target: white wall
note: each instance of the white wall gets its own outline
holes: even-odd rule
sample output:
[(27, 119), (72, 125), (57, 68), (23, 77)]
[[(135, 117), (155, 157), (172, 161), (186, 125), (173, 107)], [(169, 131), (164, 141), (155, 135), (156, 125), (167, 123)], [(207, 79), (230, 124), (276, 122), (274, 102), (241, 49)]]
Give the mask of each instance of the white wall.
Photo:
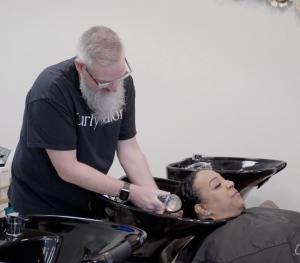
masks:
[[(24, 1), (2, 0), (0, 4), (1, 60), (0, 66), (1, 88), (0, 100), (1, 114), (0, 145), (14, 149), (18, 139), (26, 93), (39, 73), (44, 67), (73, 56), (77, 40), (82, 31), (93, 25), (100, 24), (110, 26), (119, 33), (126, 47), (127, 57), (132, 66), (137, 92), (137, 116), (138, 138), (156, 177), (165, 177), (165, 164), (183, 159), (197, 153), (214, 156), (231, 156), (280, 159), (288, 161), (288, 167), (273, 178), (260, 190), (252, 193), (248, 198), (249, 205), (254, 205), (268, 198), (275, 200), (280, 206), (290, 209), (300, 210), (299, 193), (298, 187), (300, 180), (298, 168), (299, 160), (300, 131), (299, 116), (300, 109), (298, 84), (300, 75), (299, 58), (300, 32), (300, 18), (292, 7), (283, 12), (273, 9), (261, 0), (213, 0), (207, 1), (197, 0), (183, 1), (177, 0), (153, 1), (131, 0), (106, 0), (74, 1), (58, 0), (46, 1), (30, 0)], [(117, 176), (124, 174), (116, 163), (110, 172)]]

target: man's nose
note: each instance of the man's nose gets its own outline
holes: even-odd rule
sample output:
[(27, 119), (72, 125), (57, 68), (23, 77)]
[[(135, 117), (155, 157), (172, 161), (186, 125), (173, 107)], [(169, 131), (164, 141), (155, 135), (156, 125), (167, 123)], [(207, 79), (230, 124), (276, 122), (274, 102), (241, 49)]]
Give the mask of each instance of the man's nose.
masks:
[(116, 92), (118, 89), (119, 85), (120, 84), (116, 82), (116, 83), (113, 82), (108, 88), (107, 86), (107, 90), (111, 92)]

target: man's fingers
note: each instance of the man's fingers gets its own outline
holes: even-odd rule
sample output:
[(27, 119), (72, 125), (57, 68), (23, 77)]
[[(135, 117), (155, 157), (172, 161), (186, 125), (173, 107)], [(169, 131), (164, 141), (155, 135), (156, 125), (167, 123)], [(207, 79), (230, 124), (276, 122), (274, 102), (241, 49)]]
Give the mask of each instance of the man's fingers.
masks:
[(163, 190), (158, 190), (157, 192), (156, 190), (156, 195), (157, 197), (160, 202), (164, 203), (164, 202), (170, 194), (170, 192), (162, 191)]
[(156, 191), (156, 195), (159, 196), (166, 196), (170, 194), (170, 192), (164, 191), (159, 189), (157, 190)]

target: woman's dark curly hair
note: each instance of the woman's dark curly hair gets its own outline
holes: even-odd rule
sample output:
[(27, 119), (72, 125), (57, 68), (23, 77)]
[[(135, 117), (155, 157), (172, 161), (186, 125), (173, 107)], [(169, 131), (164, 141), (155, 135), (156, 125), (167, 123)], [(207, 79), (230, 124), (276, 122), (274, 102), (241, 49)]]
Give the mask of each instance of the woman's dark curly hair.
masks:
[(180, 183), (177, 190), (177, 195), (181, 198), (182, 202), (183, 217), (195, 219), (197, 218), (197, 216), (194, 210), (194, 206), (195, 204), (199, 204), (203, 201), (199, 192), (195, 191), (194, 187), (194, 182), (196, 177), (199, 170), (193, 172), (189, 175), (181, 182)]

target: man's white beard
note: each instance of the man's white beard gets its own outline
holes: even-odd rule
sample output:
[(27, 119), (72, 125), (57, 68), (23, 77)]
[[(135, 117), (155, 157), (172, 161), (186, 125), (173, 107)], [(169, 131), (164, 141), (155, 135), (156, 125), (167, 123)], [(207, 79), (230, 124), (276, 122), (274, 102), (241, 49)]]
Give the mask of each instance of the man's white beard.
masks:
[(82, 77), (80, 80), (80, 88), (83, 97), (86, 101), (89, 107), (92, 111), (96, 120), (101, 122), (105, 122), (105, 120), (110, 119), (115, 113), (120, 111), (123, 107), (125, 103), (125, 94), (123, 84), (123, 80), (120, 84), (116, 92), (107, 92), (95, 91), (87, 87), (87, 85)]

